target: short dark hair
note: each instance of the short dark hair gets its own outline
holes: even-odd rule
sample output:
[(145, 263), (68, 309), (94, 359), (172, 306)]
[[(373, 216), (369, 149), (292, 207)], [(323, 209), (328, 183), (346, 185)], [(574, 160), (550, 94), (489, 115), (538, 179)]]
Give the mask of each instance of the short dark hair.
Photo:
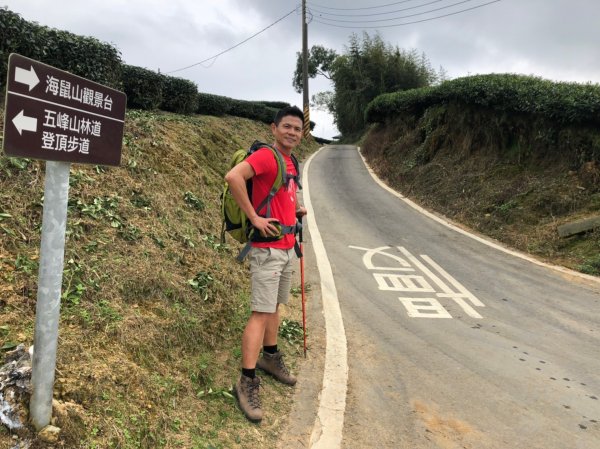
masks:
[(274, 118), (274, 125), (278, 126), (282, 119), (286, 116), (292, 116), (297, 117), (301, 120), (304, 126), (304, 115), (302, 111), (296, 106), (288, 106), (279, 110), (276, 114)]

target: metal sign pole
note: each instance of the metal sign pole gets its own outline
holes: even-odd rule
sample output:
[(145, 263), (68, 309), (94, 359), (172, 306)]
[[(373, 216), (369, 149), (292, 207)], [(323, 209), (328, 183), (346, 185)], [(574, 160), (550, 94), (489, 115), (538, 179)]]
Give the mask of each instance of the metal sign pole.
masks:
[(31, 420), (36, 429), (40, 430), (50, 423), (52, 415), (52, 404), (60, 311), (61, 292), (64, 258), (70, 162), (47, 161), (46, 165), (39, 272), (32, 370), (33, 393), (30, 404)]

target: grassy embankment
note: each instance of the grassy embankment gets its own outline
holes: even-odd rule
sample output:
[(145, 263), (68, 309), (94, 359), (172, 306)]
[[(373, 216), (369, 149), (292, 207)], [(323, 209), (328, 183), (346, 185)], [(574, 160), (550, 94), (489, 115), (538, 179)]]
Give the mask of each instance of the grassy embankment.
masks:
[(371, 104), (368, 115), (374, 123), (362, 142), (364, 154), (377, 173), (390, 185), (420, 204), (476, 231), (541, 259), (592, 275), (600, 276), (600, 229), (566, 238), (559, 238), (557, 226), (572, 221), (600, 215), (600, 86), (560, 83), (514, 75), (483, 75), (454, 80), (436, 87), (384, 95)]
[[(239, 342), (248, 312), (248, 281), (246, 267), (233, 261), (238, 245), (220, 245), (219, 195), (229, 159), (234, 149), (247, 147), (255, 138), (271, 142), (270, 128), (263, 124), (235, 117), (181, 116), (172, 114), (129, 111), (127, 115), (121, 168), (73, 165), (71, 170), (62, 303), (55, 394), (60, 406), (55, 413), (62, 435), (58, 447), (79, 448), (195, 448), (272, 447), (289, 404), (290, 389), (264, 378), (266, 417), (260, 428), (245, 421), (229, 391), (237, 376), (240, 362)], [(2, 157), (0, 163), (0, 347), (6, 349), (18, 343), (32, 344), (35, 311), (44, 172), (44, 162)], [(287, 309), (282, 342), (290, 364), (301, 354), (301, 331), (297, 312)], [(0, 425), (0, 448), (15, 446), (6, 428)], [(301, 158), (317, 148), (313, 140), (300, 148)]]

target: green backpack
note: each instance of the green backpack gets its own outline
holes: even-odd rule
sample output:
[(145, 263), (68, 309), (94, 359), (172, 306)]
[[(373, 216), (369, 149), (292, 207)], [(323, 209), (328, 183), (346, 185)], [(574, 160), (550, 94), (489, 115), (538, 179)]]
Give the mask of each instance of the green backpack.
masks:
[[(280, 239), (286, 234), (299, 232), (299, 224), (292, 226), (277, 226), (281, 228), (280, 235), (265, 238), (254, 232), (252, 225), (233, 197), (227, 183), (225, 183), (221, 199), (221, 210), (222, 220), (221, 243), (225, 243), (225, 232), (229, 233), (234, 239), (241, 243), (247, 243), (238, 256), (239, 261), (243, 260), (251, 248), (250, 241), (275, 241)], [(274, 147), (256, 140), (248, 150), (239, 149), (234, 154), (230, 162), (230, 169), (235, 166), (260, 149), (266, 148), (271, 151), (277, 162), (278, 170), (277, 175), (268, 195), (260, 203), (256, 210), (261, 210), (266, 207), (266, 213), (265, 218), (271, 218), (271, 211), (270, 204), (272, 199), (282, 186), (287, 185), (291, 179), (295, 179), (296, 184), (301, 188), (299, 181), (299, 165), (297, 159), (292, 155), (292, 160), (296, 170), (297, 176), (289, 175), (286, 170), (286, 164), (281, 154)], [(252, 198), (252, 178), (246, 184), (249, 197)]]

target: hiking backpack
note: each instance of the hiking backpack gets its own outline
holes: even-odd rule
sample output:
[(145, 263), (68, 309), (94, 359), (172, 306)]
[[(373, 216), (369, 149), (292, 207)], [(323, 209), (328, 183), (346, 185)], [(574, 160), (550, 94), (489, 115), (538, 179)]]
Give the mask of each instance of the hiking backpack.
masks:
[[(281, 226), (281, 231), (279, 235), (265, 238), (254, 232), (252, 225), (233, 197), (227, 183), (225, 183), (221, 199), (221, 210), (222, 220), (221, 243), (225, 243), (225, 232), (229, 233), (234, 239), (241, 243), (246, 243), (237, 259), (241, 262), (250, 250), (252, 241), (275, 241), (280, 239), (286, 234), (299, 232), (299, 224), (292, 226)], [(267, 149), (271, 151), (276, 160), (278, 169), (276, 177), (267, 197), (260, 202), (255, 211), (259, 211), (266, 207), (266, 213), (265, 218), (271, 218), (271, 209), (270, 204), (272, 199), (282, 186), (287, 186), (292, 178), (301, 189), (299, 179), (299, 163), (293, 154), (291, 156), (297, 175), (293, 176), (287, 173), (286, 164), (280, 152), (269, 145), (256, 140), (248, 150), (239, 149), (233, 155), (228, 168), (232, 168), (260, 149)], [(246, 183), (249, 197), (252, 203), (252, 177)]]

